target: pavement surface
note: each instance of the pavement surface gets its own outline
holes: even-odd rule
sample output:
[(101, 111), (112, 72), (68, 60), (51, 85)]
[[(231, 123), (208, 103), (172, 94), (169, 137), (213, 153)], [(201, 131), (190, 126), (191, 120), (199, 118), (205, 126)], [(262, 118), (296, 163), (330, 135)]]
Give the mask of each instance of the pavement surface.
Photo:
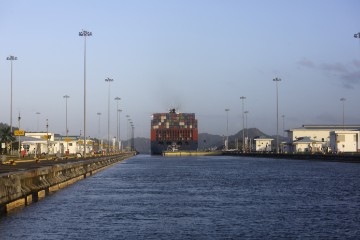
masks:
[(55, 157), (44, 158), (37, 160), (33, 158), (7, 158), (7, 159), (6, 163), (0, 164), (0, 174), (14, 172), (31, 170), (34, 169), (39, 168), (61, 164), (71, 163), (78, 162), (86, 160), (90, 160), (102, 157), (103, 156), (96, 156), (92, 157), (87, 157), (86, 159), (82, 158), (78, 158), (72, 157), (67, 159), (63, 158), (59, 158), (55, 159)]

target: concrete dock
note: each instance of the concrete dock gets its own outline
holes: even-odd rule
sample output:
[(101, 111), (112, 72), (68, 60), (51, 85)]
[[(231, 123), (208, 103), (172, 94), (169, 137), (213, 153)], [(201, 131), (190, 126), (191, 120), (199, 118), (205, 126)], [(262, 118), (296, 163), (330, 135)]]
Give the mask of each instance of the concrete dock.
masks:
[(25, 206), (37, 201), (53, 192), (57, 191), (67, 186), (92, 175), (112, 165), (131, 157), (136, 153), (123, 153), (115, 155), (88, 158), (64, 159), (58, 159), (34, 161), (25, 160), (12, 162), (0, 165), (0, 215), (5, 214), (17, 208)]
[(223, 155), (222, 151), (164, 151), (162, 155), (168, 157), (178, 157), (183, 156), (181, 157), (188, 156), (218, 156)]

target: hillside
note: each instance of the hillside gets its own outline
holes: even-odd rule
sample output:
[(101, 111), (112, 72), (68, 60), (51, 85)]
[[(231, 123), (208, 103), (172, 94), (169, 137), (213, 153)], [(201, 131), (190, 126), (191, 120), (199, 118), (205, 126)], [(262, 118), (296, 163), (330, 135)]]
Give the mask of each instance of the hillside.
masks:
[[(199, 142), (198, 142), (200, 150), (211, 149), (222, 149), (224, 144), (224, 137), (219, 135), (215, 135), (206, 133), (200, 133), (199, 136)], [(141, 153), (146, 154), (150, 154), (150, 139), (146, 138), (135, 138), (135, 149)], [(275, 139), (277, 136), (271, 136), (264, 133), (256, 128), (250, 128), (245, 131), (245, 135), (252, 139), (256, 137), (270, 137)], [(233, 135), (229, 136), (229, 148), (235, 148), (237, 144), (236, 143), (242, 144), (243, 134), (242, 130)], [(281, 142), (284, 138), (280, 136), (279, 139)], [(123, 146), (127, 146), (127, 141), (125, 141)]]
[(201, 150), (217, 148), (221, 147), (223, 144), (224, 140), (223, 136), (216, 135), (205, 133), (200, 133), (199, 135), (198, 148)]
[[(143, 154), (150, 154), (150, 139), (148, 138), (135, 138), (134, 141), (135, 149), (139, 152)], [(124, 146), (128, 146), (128, 141), (124, 141), (123, 144)]]

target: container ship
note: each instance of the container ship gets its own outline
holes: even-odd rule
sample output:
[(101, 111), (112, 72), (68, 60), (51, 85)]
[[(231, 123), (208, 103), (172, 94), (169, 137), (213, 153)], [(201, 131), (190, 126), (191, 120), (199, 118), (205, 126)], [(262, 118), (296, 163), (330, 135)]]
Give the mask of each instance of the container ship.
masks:
[(196, 151), (198, 147), (198, 131), (197, 120), (194, 113), (177, 113), (175, 109), (171, 109), (168, 113), (155, 113), (152, 115), (151, 126), (151, 154), (156, 155), (161, 154), (165, 151)]

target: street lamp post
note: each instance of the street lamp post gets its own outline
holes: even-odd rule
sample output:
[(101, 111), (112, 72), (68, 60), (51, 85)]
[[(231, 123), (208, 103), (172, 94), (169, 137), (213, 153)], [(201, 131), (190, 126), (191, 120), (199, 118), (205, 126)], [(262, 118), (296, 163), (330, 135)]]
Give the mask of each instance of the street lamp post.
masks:
[(280, 78), (276, 78), (272, 80), (276, 83), (276, 116), (277, 122), (276, 127), (277, 131), (276, 140), (276, 152), (279, 153), (279, 143), (278, 126), (278, 116), (279, 118), (278, 109), (278, 82), (282, 81), (281, 80)]
[[(21, 149), (21, 142), (20, 133), (19, 135), (19, 145), (18, 149), (19, 147), (18, 154), (18, 155), (20, 159)], [(21, 129), (20, 126), (20, 122), (21, 118), (20, 113), (19, 111), (18, 121), (18, 125), (19, 131)]]
[(340, 98), (340, 100), (343, 104), (342, 119), (343, 130), (345, 130), (344, 118), (345, 116), (344, 115), (344, 111), (345, 103), (346, 99), (344, 98)]
[(130, 152), (131, 150), (131, 144), (132, 146), (131, 142), (132, 144), (131, 139), (131, 128), (132, 122), (131, 118), (128, 118), (128, 147), (130, 147)]
[(37, 132), (39, 132), (39, 118), (40, 112), (36, 112), (37, 118)]
[(100, 121), (101, 113), (99, 112), (96, 114), (99, 116), (98, 119), (98, 141), (99, 151), (100, 149)]
[[(121, 101), (121, 98), (119, 97), (115, 97), (115, 99), (117, 102), (117, 109), (116, 113), (117, 117), (117, 126), (116, 139), (120, 145), (119, 132), (119, 108), (118, 104), (120, 99)], [(116, 143), (115, 146), (116, 148)]]
[(245, 117), (245, 124), (246, 138), (246, 143), (245, 147), (246, 145), (246, 150), (249, 150), (248, 141), (249, 143), (248, 134), (248, 128), (247, 123), (248, 123), (247, 119), (249, 111), (244, 111)]
[(130, 119), (130, 128), (131, 126), (130, 131), (130, 151), (133, 151), (134, 140), (133, 138), (134, 130), (134, 126), (132, 121)]
[(243, 118), (242, 125), (242, 132), (243, 138), (242, 149), (244, 153), (245, 151), (245, 146), (244, 144), (245, 140), (244, 125), (244, 101), (246, 98), (245, 96), (241, 96), (240, 98), (242, 101), (242, 120)]
[(285, 134), (284, 136), (285, 132), (285, 115), (282, 115), (283, 123), (283, 137), (285, 137)]
[[(66, 120), (65, 118), (66, 122), (65, 120), (66, 124), (66, 137), (67, 139), (68, 135), (68, 131), (67, 118), (68, 114), (67, 116), (67, 102), (69, 97), (70, 99), (70, 96), (66, 95), (64, 95), (63, 98), (65, 98), (66, 106)], [(69, 151), (68, 146), (68, 140), (66, 139), (67, 144), (67, 151)]]
[(135, 148), (134, 144), (135, 142), (134, 135), (135, 127), (132, 123), (132, 151), (136, 150), (135, 149)]
[(119, 140), (118, 138), (119, 142), (119, 147), (121, 152), (122, 152), (122, 148), (121, 137), (121, 114), (122, 110), (120, 109), (118, 109), (119, 119), (119, 132), (118, 136), (119, 134)]
[(92, 36), (92, 32), (86, 31), (87, 30), (82, 30), (79, 34), (80, 37), (84, 37), (84, 159), (86, 156), (86, 39), (87, 37)]
[(107, 151), (109, 154), (110, 150), (109, 148), (110, 144), (110, 83), (114, 81), (113, 79), (107, 78), (104, 80), (109, 83), (108, 88), (108, 144)]
[(47, 158), (48, 160), (49, 150), (49, 142), (48, 127), (49, 127), (48, 123), (48, 119), (46, 119), (46, 132), (47, 146)]
[(225, 150), (228, 150), (228, 113), (230, 109), (226, 108), (228, 109), (225, 109), (227, 117), (227, 121), (226, 134), (226, 139)]
[(13, 61), (17, 60), (17, 57), (11, 55), (5, 59), (9, 60), (11, 63), (11, 91), (10, 95), (11, 93), (10, 106), (10, 127), (11, 133), (13, 132), (12, 121), (12, 107), (13, 91)]
[(130, 119), (130, 115), (126, 115), (125, 117), (127, 118), (127, 132), (126, 130), (127, 135), (126, 133), (127, 139), (126, 137), (127, 141), (127, 146), (128, 148), (130, 144), (129, 141), (129, 121), (132, 121)]

